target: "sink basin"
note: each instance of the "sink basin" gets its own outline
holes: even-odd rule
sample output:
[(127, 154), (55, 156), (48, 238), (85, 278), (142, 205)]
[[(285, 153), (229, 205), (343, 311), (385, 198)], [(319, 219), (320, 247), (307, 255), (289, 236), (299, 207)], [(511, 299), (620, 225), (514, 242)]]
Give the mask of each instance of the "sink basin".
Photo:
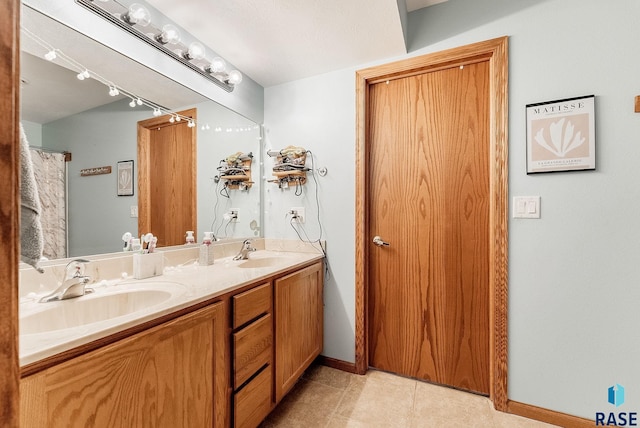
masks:
[(43, 333), (86, 325), (126, 315), (152, 307), (168, 300), (173, 295), (170, 291), (150, 289), (152, 290), (130, 290), (105, 294), (90, 294), (77, 298), (51, 303), (42, 303), (43, 309), (20, 318), (19, 324), (20, 334), (32, 334)]
[(237, 267), (244, 268), (260, 268), (276, 266), (285, 262), (287, 258), (281, 257), (263, 257), (261, 258), (249, 259), (237, 265)]

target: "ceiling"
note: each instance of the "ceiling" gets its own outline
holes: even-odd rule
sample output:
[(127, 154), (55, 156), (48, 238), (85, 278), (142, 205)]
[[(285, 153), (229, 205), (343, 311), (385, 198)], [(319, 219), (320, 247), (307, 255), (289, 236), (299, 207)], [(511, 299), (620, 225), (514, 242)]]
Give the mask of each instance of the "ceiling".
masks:
[[(218, 0), (146, 0), (153, 6), (255, 81), (266, 88), (278, 84), (406, 53), (406, 46), (396, 0)], [(406, 0), (408, 12), (447, 0)]]

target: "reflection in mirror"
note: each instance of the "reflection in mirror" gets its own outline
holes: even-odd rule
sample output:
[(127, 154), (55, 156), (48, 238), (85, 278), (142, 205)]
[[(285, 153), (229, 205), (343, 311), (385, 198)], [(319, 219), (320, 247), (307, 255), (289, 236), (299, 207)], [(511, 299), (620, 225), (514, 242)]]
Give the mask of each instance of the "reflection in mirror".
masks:
[[(23, 6), (21, 44), (22, 53), (21, 60), (21, 118), (38, 172), (46, 239), (46, 258), (59, 258), (122, 251), (122, 237), (125, 231), (137, 236), (154, 230), (138, 230), (138, 161), (137, 156), (138, 122), (154, 118), (153, 110), (122, 94), (111, 96), (108, 87), (92, 78), (79, 79), (80, 69), (55, 59), (49, 61), (43, 58), (49, 52), (38, 40), (45, 41), (85, 67), (132, 93), (172, 111), (195, 109), (197, 113), (196, 157), (197, 221), (191, 228), (200, 242), (205, 231), (213, 231), (217, 239), (259, 236), (261, 179), (260, 164), (260, 127), (255, 123), (135, 62), (28, 7)], [(239, 153), (254, 155), (248, 171), (254, 178), (251, 186), (225, 186), (228, 180), (221, 180), (218, 168), (222, 161)], [(126, 189), (118, 189), (118, 162), (133, 160), (133, 194)], [(164, 218), (171, 222), (172, 212), (165, 212)]]

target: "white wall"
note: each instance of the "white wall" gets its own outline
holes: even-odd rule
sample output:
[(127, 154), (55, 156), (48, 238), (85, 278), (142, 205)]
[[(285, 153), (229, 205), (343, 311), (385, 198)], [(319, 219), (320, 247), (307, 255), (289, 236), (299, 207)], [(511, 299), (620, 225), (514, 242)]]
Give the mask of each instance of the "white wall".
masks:
[[(268, 149), (279, 150), (289, 145), (302, 146), (313, 152), (315, 168), (326, 167), (329, 173), (323, 178), (316, 174), (320, 204), (320, 216), (328, 249), (328, 262), (330, 270), (325, 286), (325, 337), (323, 354), (335, 358), (353, 362), (355, 333), (354, 252), (355, 184), (354, 180), (355, 162), (354, 142), (355, 138), (354, 109), (355, 104), (354, 77), (352, 69), (285, 84), (265, 90), (265, 154)], [(278, 189), (277, 184), (265, 182), (265, 236), (296, 239), (297, 235), (292, 229), (289, 218), (285, 218), (286, 211), (293, 207), (305, 207), (306, 217), (304, 228), (312, 241), (321, 236), (317, 218), (318, 209), (315, 197), (316, 185), (310, 174), (302, 196), (295, 196), (295, 188)], [(264, 168), (267, 179), (274, 179), (270, 172), (275, 160), (266, 158)], [(311, 166), (311, 159), (307, 158), (307, 166)]]
[[(640, 95), (640, 59), (638, 53), (640, 3), (633, 0), (551, 0), (534, 2), (527, 0), (453, 0), (409, 14), (409, 56), (424, 54), (506, 35), (510, 36), (509, 179), (510, 195), (539, 195), (543, 198), (541, 220), (509, 220), (509, 399), (592, 419), (597, 411), (616, 410), (607, 403), (607, 388), (617, 382), (627, 387), (627, 402), (619, 411), (640, 411), (640, 344), (637, 331), (640, 324), (640, 244), (639, 199), (640, 114), (633, 113), (634, 96)], [(302, 145), (316, 152), (318, 165), (327, 166), (330, 174), (320, 181), (321, 215), (328, 242), (329, 261), (332, 271), (325, 294), (325, 356), (354, 362), (354, 237), (355, 68), (321, 75), (265, 89), (265, 126), (268, 146), (279, 148), (289, 144)], [(597, 171), (527, 175), (525, 164), (525, 104), (591, 94), (596, 94)], [(267, 237), (292, 236), (283, 220), (284, 210), (296, 202), (313, 208), (314, 203), (309, 197), (296, 199), (290, 191), (271, 190), (267, 195), (268, 222)], [(402, 58), (385, 58), (379, 64)]]

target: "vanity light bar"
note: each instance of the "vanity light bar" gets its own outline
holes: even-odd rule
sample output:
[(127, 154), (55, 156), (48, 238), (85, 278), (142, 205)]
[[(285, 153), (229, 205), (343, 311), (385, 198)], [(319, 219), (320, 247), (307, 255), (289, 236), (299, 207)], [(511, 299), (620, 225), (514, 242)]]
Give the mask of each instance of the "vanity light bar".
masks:
[[(103, 18), (160, 51), (174, 59), (212, 82), (227, 92), (232, 92), (235, 85), (228, 82), (231, 73), (219, 73), (211, 74), (205, 70), (209, 65), (204, 58), (199, 63), (194, 60), (190, 60), (168, 48), (156, 39), (157, 35), (162, 33), (162, 30), (153, 28), (153, 35), (147, 35), (143, 29), (139, 29), (137, 24), (130, 24), (120, 18), (126, 14), (127, 10), (116, 2), (105, 2), (104, 0), (97, 2), (90, 0), (75, 0), (75, 2)], [(125, 9), (121, 11), (112, 11), (107, 8), (107, 3), (113, 3)], [(182, 46), (186, 52), (187, 47)], [(96, 4), (101, 2), (101, 5)]]

